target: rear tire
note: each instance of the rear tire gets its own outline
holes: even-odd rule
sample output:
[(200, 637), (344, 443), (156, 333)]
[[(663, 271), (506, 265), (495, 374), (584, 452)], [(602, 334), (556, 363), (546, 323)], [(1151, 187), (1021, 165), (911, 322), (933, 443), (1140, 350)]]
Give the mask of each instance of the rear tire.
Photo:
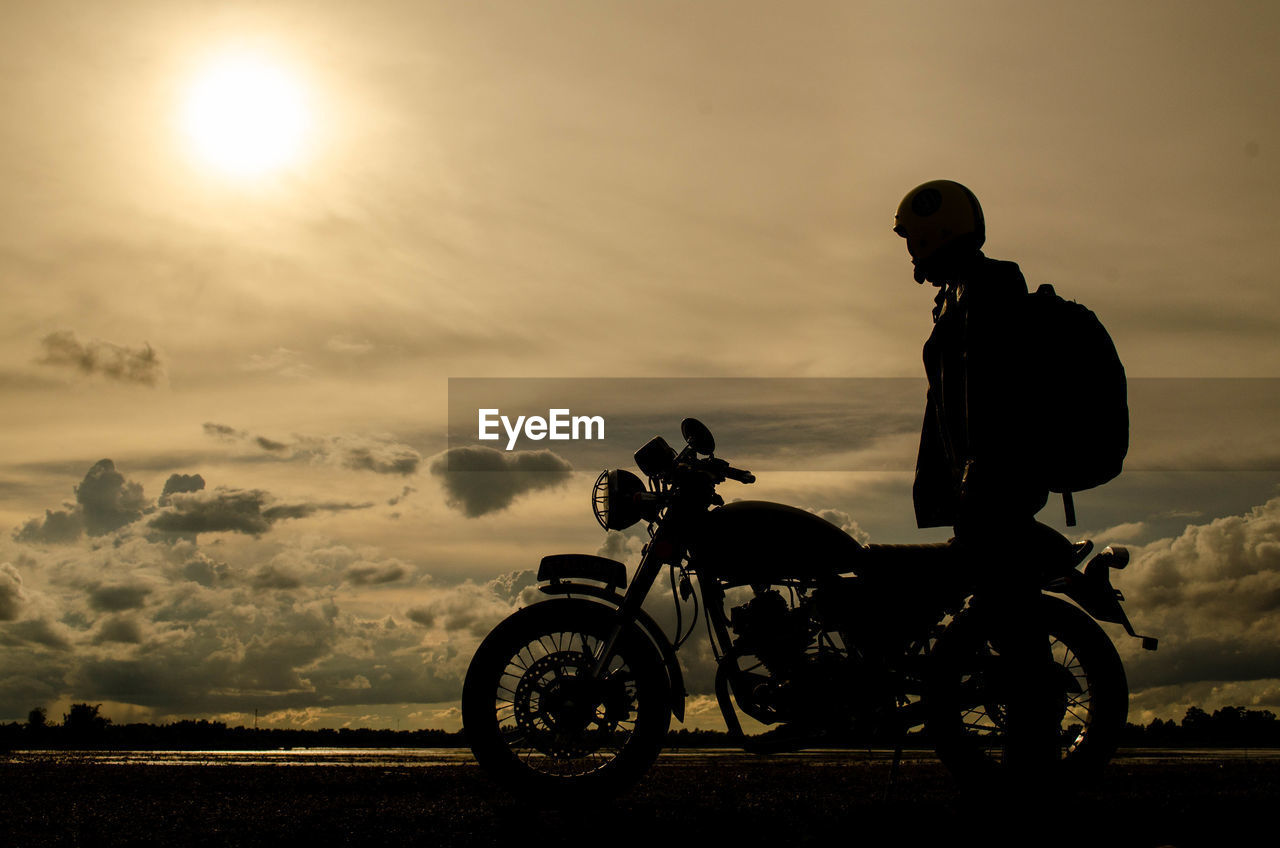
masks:
[(585, 796), (608, 797), (624, 791), (648, 770), (660, 752), (670, 721), (670, 686), (658, 649), (633, 625), (623, 631), (615, 646), (615, 654), (600, 681), (589, 680), (591, 659), (611, 633), (617, 619), (614, 608), (583, 599), (555, 599), (521, 609), (498, 625), (483, 641), (469, 665), (462, 696), (463, 723), (468, 743), (482, 768), (514, 794), (553, 803), (578, 804)]
[[(1128, 685), (1120, 658), (1107, 635), (1092, 618), (1078, 608), (1056, 598), (1041, 596), (1043, 617), (1050, 639), (1063, 712), (1060, 723), (1058, 772), (1050, 777), (1062, 786), (1095, 781), (1114, 754), (1127, 719)], [(937, 644), (929, 689), (927, 730), (939, 757), (961, 783), (979, 785), (1008, 778), (1002, 766), (1005, 723), (1003, 698), (991, 682), (993, 661), (999, 659), (982, 619), (963, 613)]]

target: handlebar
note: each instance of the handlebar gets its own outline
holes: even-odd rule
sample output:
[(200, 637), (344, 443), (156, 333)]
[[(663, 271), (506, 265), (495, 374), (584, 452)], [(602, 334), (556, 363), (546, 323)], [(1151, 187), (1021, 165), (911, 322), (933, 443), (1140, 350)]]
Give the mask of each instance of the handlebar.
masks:
[(723, 460), (713, 458), (707, 461), (711, 468), (714, 472), (727, 479), (731, 479), (744, 484), (750, 484), (755, 482), (756, 478), (752, 473), (744, 469), (738, 469), (731, 466)]
[[(713, 478), (713, 483), (729, 479), (745, 484), (751, 484), (757, 481), (755, 475), (746, 470), (732, 467), (726, 461), (714, 457), (703, 460), (696, 460), (678, 465), (690, 471), (698, 471), (711, 474)], [(663, 492), (637, 492), (632, 496), (635, 503), (665, 506), (673, 502), (673, 493)]]

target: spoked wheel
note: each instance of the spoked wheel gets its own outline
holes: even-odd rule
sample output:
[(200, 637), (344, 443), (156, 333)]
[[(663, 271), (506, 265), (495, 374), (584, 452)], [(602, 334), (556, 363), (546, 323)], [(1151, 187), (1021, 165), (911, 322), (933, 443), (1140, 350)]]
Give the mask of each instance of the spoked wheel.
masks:
[(576, 803), (585, 795), (612, 795), (626, 788), (650, 767), (660, 750), (670, 722), (670, 692), (665, 670), (655, 647), (635, 628), (624, 630), (615, 644), (614, 656), (600, 675), (593, 675), (596, 659), (613, 630), (615, 619), (612, 609), (587, 600), (561, 599), (540, 603), (516, 612), (491, 632), (477, 651), (468, 670), (462, 697), (463, 722), (468, 742), (480, 765), (515, 793)]
[[(1043, 619), (1047, 628), (1052, 661), (1047, 673), (1049, 689), (1046, 706), (1058, 720), (1059, 772), (1052, 777), (1066, 783), (1094, 781), (1114, 754), (1127, 717), (1128, 688), (1120, 658), (1110, 640), (1093, 619), (1074, 606), (1054, 598), (1042, 597)], [(928, 697), (928, 731), (940, 758), (960, 781), (998, 779), (1004, 776), (1003, 755), (1008, 725), (1006, 689), (1021, 682), (1010, 678), (996, 646), (980, 623), (971, 619), (955, 627), (937, 646)]]

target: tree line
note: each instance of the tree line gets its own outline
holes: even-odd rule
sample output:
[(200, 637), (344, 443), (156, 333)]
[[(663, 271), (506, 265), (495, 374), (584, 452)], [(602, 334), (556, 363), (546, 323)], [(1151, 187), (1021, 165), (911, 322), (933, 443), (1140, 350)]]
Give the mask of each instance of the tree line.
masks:
[[(14, 722), (0, 725), (0, 749), (237, 750), (273, 750), (283, 748), (331, 747), (346, 748), (426, 748), (466, 746), (465, 733), (433, 729), (398, 730), (371, 728), (323, 728), (319, 729), (232, 727), (221, 721), (186, 720), (163, 724), (134, 723), (118, 724), (101, 714), (101, 705), (73, 704), (60, 723), (51, 722), (44, 707), (31, 709), (26, 723)], [(1210, 713), (1193, 705), (1180, 721), (1156, 719), (1146, 725), (1127, 723), (1120, 745), (1127, 747), (1204, 747), (1213, 748), (1280, 747), (1280, 721), (1273, 711), (1234, 706), (1224, 707)], [(729, 747), (737, 743), (723, 731), (679, 729), (671, 732), (668, 742), (672, 747)], [(849, 739), (849, 745), (892, 744), (892, 739)], [(913, 734), (912, 740), (926, 741), (922, 735)]]
[(52, 722), (43, 706), (30, 710), (26, 724), (16, 722), (0, 725), (0, 749), (72, 749), (163, 750), (268, 750), (309, 747), (378, 748), (425, 748), (466, 746), (462, 733), (435, 729), (397, 730), (373, 728), (323, 728), (319, 729), (232, 727), (221, 721), (185, 720), (162, 724), (136, 723), (118, 724), (101, 714), (101, 705), (72, 704), (60, 723)]

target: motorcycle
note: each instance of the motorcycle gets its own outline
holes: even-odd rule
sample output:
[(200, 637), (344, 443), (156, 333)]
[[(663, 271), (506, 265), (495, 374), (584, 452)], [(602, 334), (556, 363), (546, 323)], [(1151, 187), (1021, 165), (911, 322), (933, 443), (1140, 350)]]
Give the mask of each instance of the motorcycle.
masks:
[[(1002, 635), (980, 590), (981, 558), (958, 552), (956, 544), (864, 545), (815, 514), (786, 505), (757, 501), (725, 502), (715, 489), (725, 481), (752, 484), (755, 476), (715, 456), (715, 439), (705, 425), (690, 417), (680, 424), (686, 447), (678, 452), (659, 435), (634, 454), (647, 482), (623, 468), (604, 471), (593, 486), (593, 510), (602, 528), (621, 531), (645, 520), (650, 537), (629, 585), (624, 563), (591, 554), (557, 554), (542, 558), (537, 577), (545, 599), (518, 610), (495, 627), (477, 648), (465, 678), (461, 707), (466, 738), (480, 766), (519, 795), (568, 798), (617, 794), (642, 776), (660, 755), (672, 716), (683, 722), (686, 690), (677, 652), (704, 617), (716, 663), (714, 691), (729, 733), (745, 750), (766, 753), (852, 739), (893, 743), (899, 756), (907, 732), (921, 727), (940, 758), (960, 780), (999, 777), (1011, 694), (1019, 682), (1000, 661)], [(1116, 622), (1151, 651), (1158, 641), (1134, 633), (1109, 574), (1129, 562), (1126, 549), (1109, 546), (1082, 567), (1094, 544), (1071, 543), (1051, 528), (1037, 524), (1045, 542), (1036, 546), (1042, 580), (1038, 617), (1048, 634), (1046, 688), (1057, 725), (1060, 777), (1070, 782), (1093, 779), (1113, 755), (1128, 714), (1128, 687), (1119, 654), (1097, 621)], [(664, 568), (669, 569), (676, 613), (674, 641), (641, 607)], [(748, 737), (737, 711), (776, 730)]]

